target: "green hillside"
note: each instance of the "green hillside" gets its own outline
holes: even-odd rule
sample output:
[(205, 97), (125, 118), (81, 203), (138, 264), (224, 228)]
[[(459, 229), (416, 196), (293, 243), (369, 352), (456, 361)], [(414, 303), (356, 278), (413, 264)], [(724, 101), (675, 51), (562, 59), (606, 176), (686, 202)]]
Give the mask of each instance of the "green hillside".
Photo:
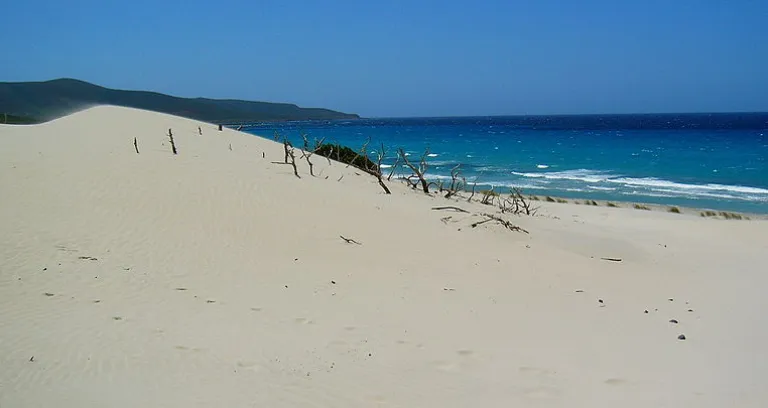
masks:
[(4, 114), (46, 121), (92, 106), (105, 104), (130, 107), (160, 112), (216, 123), (236, 123), (275, 120), (346, 119), (354, 119), (360, 116), (319, 108), (302, 108), (292, 104), (198, 98), (181, 98), (153, 92), (117, 90), (106, 88), (75, 79), (59, 79), (45, 82), (0, 82), (0, 121)]

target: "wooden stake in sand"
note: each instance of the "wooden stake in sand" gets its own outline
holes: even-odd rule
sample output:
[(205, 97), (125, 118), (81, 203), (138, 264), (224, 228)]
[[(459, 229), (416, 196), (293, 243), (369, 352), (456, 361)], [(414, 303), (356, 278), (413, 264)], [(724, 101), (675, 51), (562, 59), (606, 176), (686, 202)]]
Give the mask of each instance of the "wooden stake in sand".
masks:
[(172, 149), (173, 154), (176, 155), (178, 154), (177, 151), (174, 140), (172, 132), (173, 131), (169, 128), (168, 134), (170, 141), (170, 142)]

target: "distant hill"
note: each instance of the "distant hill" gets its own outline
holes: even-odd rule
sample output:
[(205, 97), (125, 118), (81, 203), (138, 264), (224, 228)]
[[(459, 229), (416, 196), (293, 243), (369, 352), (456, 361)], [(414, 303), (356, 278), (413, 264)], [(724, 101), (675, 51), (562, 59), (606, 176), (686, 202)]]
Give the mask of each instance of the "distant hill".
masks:
[(43, 82), (0, 82), (0, 121), (4, 113), (25, 119), (33, 118), (37, 121), (48, 121), (91, 106), (104, 104), (137, 108), (165, 113), (215, 123), (237, 123), (261, 121), (326, 119), (354, 119), (360, 116), (319, 108), (302, 108), (292, 104), (198, 98), (181, 98), (153, 92), (141, 91), (114, 90), (75, 79), (57, 79)]

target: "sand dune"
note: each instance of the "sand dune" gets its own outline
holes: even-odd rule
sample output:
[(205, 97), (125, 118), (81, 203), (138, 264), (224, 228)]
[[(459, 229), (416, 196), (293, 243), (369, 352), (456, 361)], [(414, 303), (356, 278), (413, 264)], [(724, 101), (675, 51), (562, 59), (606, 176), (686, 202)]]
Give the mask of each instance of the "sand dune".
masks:
[[(310, 406), (465, 407), (469, 406), (596, 407), (763, 407), (768, 405), (768, 331), (763, 314), (768, 302), (762, 292), (768, 283), (768, 221), (728, 221), (651, 211), (543, 203), (539, 217), (508, 217), (531, 234), (512, 232), (491, 223), (471, 228), (478, 216), (430, 210), (435, 205), (458, 205), (474, 213), (490, 211), (486, 206), (429, 197), (392, 182), (393, 195), (384, 195), (373, 178), (341, 164), (315, 158), (317, 177), (310, 177), (304, 162), (299, 180), (288, 166), (271, 164), (282, 159), (282, 145), (212, 125), (156, 113), (116, 107), (97, 107), (41, 125), (0, 127), (0, 407), (190, 407)], [(172, 156), (166, 134), (171, 127), (180, 154)], [(362, 242), (348, 245), (339, 235)], [(135, 136), (141, 153), (134, 153)]]

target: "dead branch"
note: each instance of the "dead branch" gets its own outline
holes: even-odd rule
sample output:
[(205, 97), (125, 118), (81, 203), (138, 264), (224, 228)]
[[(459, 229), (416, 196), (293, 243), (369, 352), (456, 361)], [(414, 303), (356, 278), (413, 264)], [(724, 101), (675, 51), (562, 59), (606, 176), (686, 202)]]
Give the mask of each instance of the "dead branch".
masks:
[(511, 189), (510, 194), (510, 198), (506, 200), (504, 205), (502, 205), (502, 212), (511, 212), (515, 214), (535, 215), (538, 210), (538, 207), (533, 207), (530, 200), (526, 199), (521, 189), (516, 187)]
[[(367, 158), (367, 148), (372, 138), (368, 137), (362, 146), (360, 151), (356, 153), (355, 157), (347, 164), (347, 168), (357, 162), (357, 160), (361, 157)], [(359, 167), (363, 170), (369, 172), (372, 170), (367, 168), (365, 161), (362, 167)], [(337, 157), (339, 154), (337, 152)], [(339, 160), (340, 162), (340, 157)]]
[(386, 151), (383, 143), (382, 142), (381, 147), (377, 153), (377, 165), (374, 174), (375, 178), (376, 177), (379, 184), (386, 194), (391, 194), (391, 192), (388, 188), (383, 181), (382, 177), (382, 172), (381, 167), (383, 158), (385, 157)]
[(459, 207), (451, 206), (443, 206), (441, 207), (433, 207), (430, 209), (435, 210), (451, 210), (464, 213), (468, 213), (470, 212)]
[(440, 219), (444, 224), (448, 224), (448, 223), (452, 218), (452, 216), (448, 216), (444, 217)]
[(498, 193), (494, 192), (495, 187), (493, 185), (490, 190), (486, 190), (482, 191), (483, 195), (483, 197), (481, 200), (481, 204), (490, 205), (492, 205), (496, 197), (498, 197)]
[[(421, 185), (422, 189), (425, 194), (429, 194), (429, 188), (430, 184), (424, 177), (428, 167), (426, 161), (426, 157), (428, 157), (429, 149), (427, 148), (421, 158), (418, 167), (412, 164), (407, 158), (406, 154), (402, 148), (398, 149), (398, 153), (400, 157), (403, 161), (406, 166), (410, 168), (413, 173), (413, 176), (417, 177), (418, 181)], [(414, 182), (413, 186), (417, 185)], [(410, 179), (410, 176), (407, 178)]]
[(602, 260), (614, 262), (622, 262), (622, 259), (620, 258), (608, 258), (604, 257), (600, 259)]
[(470, 197), (468, 198), (467, 202), (471, 202), (473, 197), (474, 197), (477, 184), (476, 180), (473, 184)]
[(172, 149), (173, 154), (176, 155), (178, 154), (177, 151), (173, 136), (172, 131), (173, 130), (169, 128), (168, 133), (169, 138)]
[(315, 140), (315, 144), (314, 148), (310, 149), (308, 138), (306, 134), (303, 131), (301, 134), (303, 141), (303, 145), (302, 154), (301, 158), (305, 158), (309, 166), (310, 174), (312, 176), (314, 176), (313, 168), (313, 164), (310, 159), (313, 154), (315, 154), (322, 144), (326, 138), (321, 139), (319, 142)]
[(133, 142), (135, 149), (136, 153), (140, 155), (137, 143), (137, 139), (138, 138), (134, 137), (134, 144)]
[(459, 179), (461, 172), (460, 168), (461, 164), (457, 164), (451, 171), (451, 183), (444, 197), (447, 198), (451, 198), (451, 197), (464, 189), (464, 185)]
[[(291, 164), (292, 168), (293, 168), (294, 174), (297, 178), (301, 178), (297, 171), (297, 167), (295, 161), (296, 160), (293, 146), (291, 145), (289, 141), (285, 140), (284, 141), (285, 159), (285, 163)], [(290, 161), (287, 160), (290, 158)]]
[(340, 234), (340, 238), (347, 242), (347, 243), (361, 245), (363, 244), (353, 239), (347, 238), (341, 235)]
[(389, 174), (387, 178), (387, 181), (390, 181), (395, 172), (398, 167), (400, 163), (400, 156), (398, 155), (394, 164), (393, 164)]
[(489, 222), (494, 221), (505, 227), (507, 229), (512, 231), (521, 232), (528, 234), (530, 233), (527, 230), (515, 225), (510, 222), (499, 217), (495, 215), (486, 213), (480, 214), (488, 219), (481, 221), (470, 225), (474, 228), (482, 224)]

